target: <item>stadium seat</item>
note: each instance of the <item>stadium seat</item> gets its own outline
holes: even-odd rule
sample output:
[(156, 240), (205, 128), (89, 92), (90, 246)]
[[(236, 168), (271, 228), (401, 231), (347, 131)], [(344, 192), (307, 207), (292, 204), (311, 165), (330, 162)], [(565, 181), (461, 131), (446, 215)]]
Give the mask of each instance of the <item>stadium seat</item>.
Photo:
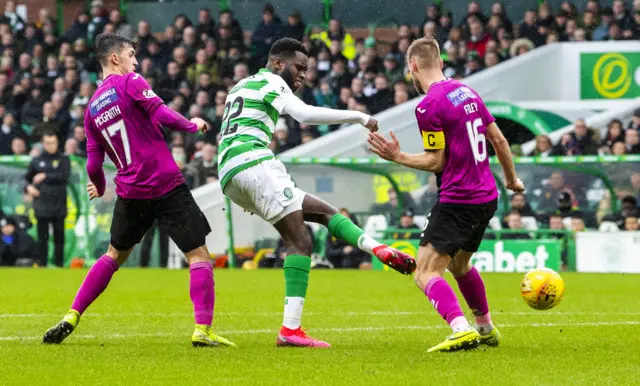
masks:
[(603, 221), (600, 225), (598, 229), (601, 232), (619, 232), (620, 230), (616, 223), (611, 221)]
[(500, 230), (502, 229), (502, 225), (500, 220), (498, 217), (494, 217), (489, 221), (489, 225), (491, 229), (496, 230)]
[(536, 218), (531, 216), (526, 216), (522, 217), (522, 223), (524, 227), (524, 229), (533, 231), (538, 230), (538, 226)]
[(421, 229), (424, 229), (427, 224), (428, 224), (428, 220), (427, 216), (417, 215), (413, 218), (414, 223)]
[(375, 215), (368, 217), (364, 229), (367, 234), (372, 237), (377, 238), (381, 238), (384, 236), (384, 232), (388, 226), (388, 221), (384, 215)]

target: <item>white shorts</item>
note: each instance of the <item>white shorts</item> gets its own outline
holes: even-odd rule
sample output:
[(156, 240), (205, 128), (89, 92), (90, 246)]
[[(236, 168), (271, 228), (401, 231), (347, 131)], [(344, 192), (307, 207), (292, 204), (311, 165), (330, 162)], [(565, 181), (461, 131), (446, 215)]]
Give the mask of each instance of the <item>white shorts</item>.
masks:
[(270, 223), (274, 224), (290, 213), (300, 210), (306, 193), (295, 187), (282, 162), (276, 159), (271, 159), (260, 163), (245, 170), (235, 175), (226, 183), (224, 194), (240, 207), (257, 215)]

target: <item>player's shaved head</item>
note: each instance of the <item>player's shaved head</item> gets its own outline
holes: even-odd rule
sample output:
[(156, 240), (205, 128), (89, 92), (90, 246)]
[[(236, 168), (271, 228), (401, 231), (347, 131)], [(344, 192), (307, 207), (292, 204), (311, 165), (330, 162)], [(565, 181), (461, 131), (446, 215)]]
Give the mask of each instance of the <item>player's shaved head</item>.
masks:
[(432, 38), (421, 38), (414, 41), (409, 47), (407, 53), (407, 63), (411, 64), (414, 60), (419, 70), (420, 69), (435, 67), (440, 68), (440, 49), (437, 41)]
[(102, 67), (107, 67), (110, 62), (109, 60), (111, 55), (115, 54), (119, 55), (125, 48), (134, 46), (133, 41), (127, 37), (116, 34), (104, 33), (97, 36), (95, 44), (96, 55)]

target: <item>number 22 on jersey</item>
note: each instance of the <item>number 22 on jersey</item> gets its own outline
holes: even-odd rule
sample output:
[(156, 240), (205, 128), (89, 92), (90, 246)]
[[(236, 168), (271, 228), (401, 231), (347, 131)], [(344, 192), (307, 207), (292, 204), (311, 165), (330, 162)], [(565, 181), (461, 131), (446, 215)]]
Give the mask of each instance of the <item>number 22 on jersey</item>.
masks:
[(478, 129), (483, 125), (482, 118), (476, 118), (475, 120), (466, 122), (466, 128), (474, 158), (476, 165), (480, 163), (485, 161), (487, 157), (487, 150), (486, 139), (485, 134), (479, 133)]
[[(123, 120), (118, 120), (118, 121), (109, 126), (101, 132), (106, 141), (111, 148), (117, 159), (122, 169), (124, 169), (127, 165), (131, 164), (131, 155), (130, 146), (125, 125)], [(122, 158), (118, 153), (112, 141), (113, 138), (114, 140), (119, 133), (122, 144), (122, 148), (124, 149), (124, 164)]]
[[(242, 97), (238, 97), (232, 102), (227, 102), (224, 109), (222, 121), (221, 130), (222, 136), (233, 134), (237, 131), (238, 127), (238, 123), (231, 124), (232, 120), (240, 116), (244, 107), (244, 100)], [(231, 109), (235, 109), (234, 113), (230, 113)]]

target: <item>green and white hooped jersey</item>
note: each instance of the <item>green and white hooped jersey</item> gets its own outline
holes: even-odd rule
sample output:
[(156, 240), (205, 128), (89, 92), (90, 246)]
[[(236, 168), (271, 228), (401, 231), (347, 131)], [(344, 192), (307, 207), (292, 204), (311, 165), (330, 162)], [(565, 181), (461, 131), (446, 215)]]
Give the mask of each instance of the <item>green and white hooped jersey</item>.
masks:
[(267, 69), (262, 69), (256, 74), (242, 80), (230, 91), (226, 100), (221, 129), (221, 138), (218, 150), (218, 170), (223, 192), (225, 186), (231, 178), (240, 172), (266, 160), (274, 158), (274, 154), (269, 148), (279, 117), (285, 107), (287, 98), (295, 97), (290, 88), (280, 76), (272, 73)]

